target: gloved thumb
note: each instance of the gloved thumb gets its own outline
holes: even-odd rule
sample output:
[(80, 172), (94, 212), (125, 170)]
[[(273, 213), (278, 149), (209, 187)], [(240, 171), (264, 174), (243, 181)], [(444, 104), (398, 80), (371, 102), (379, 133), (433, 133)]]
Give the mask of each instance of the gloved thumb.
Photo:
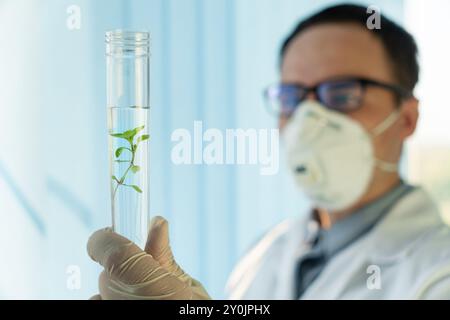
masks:
[(190, 286), (192, 281), (191, 277), (186, 274), (179, 266), (175, 261), (170, 245), (169, 239), (169, 235), (168, 222), (163, 217), (157, 216), (151, 220), (149, 233), (145, 249), (145, 251), (153, 257), (161, 266), (174, 275), (183, 281), (188, 282)]

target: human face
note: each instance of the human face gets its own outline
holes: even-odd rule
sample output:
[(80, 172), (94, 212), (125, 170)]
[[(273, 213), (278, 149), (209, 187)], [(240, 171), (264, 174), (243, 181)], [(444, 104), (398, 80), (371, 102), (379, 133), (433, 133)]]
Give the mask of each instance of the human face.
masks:
[[(345, 77), (354, 77), (370, 79), (383, 83), (397, 84), (387, 55), (381, 41), (365, 29), (358, 25), (350, 23), (330, 23), (312, 27), (299, 34), (291, 43), (287, 49), (281, 67), (281, 83), (300, 84), (311, 87), (329, 79)], [(412, 97), (402, 101), (400, 107), (396, 96), (393, 92), (384, 88), (375, 86), (368, 86), (365, 91), (364, 96), (359, 108), (345, 114), (359, 123), (368, 131), (372, 130), (396, 109), (400, 111), (399, 120), (388, 130), (374, 139), (375, 157), (391, 162), (398, 162), (404, 140), (414, 132), (418, 116), (416, 99)], [(285, 116), (280, 116), (279, 125), (282, 131), (290, 118)]]

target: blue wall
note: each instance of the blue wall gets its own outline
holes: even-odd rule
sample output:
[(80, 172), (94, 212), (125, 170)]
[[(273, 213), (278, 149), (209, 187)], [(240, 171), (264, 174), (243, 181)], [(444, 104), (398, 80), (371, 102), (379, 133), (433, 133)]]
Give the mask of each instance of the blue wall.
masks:
[[(107, 0), (47, 0), (43, 1), (3, 0), (0, 4), (0, 41), (6, 45), (0, 52), (0, 241), (5, 258), (0, 266), (0, 298), (87, 298), (96, 291), (98, 268), (85, 254), (86, 239), (93, 231), (110, 223), (105, 94), (104, 35), (106, 30), (118, 28), (147, 29), (152, 34), (151, 151), (151, 213), (165, 216), (170, 222), (173, 249), (180, 265), (203, 283), (214, 297), (221, 299), (226, 279), (236, 261), (263, 232), (286, 217), (299, 214), (306, 204), (284, 172), (274, 176), (260, 176), (258, 166), (174, 166), (170, 160), (172, 130), (185, 127), (192, 132), (194, 120), (203, 120), (203, 128), (274, 128), (277, 122), (262, 107), (261, 92), (265, 85), (277, 81), (276, 60), (279, 43), (299, 18), (336, 1), (276, 0)], [(362, 1), (380, 6), (384, 13), (402, 20), (402, 1)], [(69, 5), (78, 5), (81, 10), (81, 30), (69, 30), (66, 26)], [(70, 275), (67, 268), (72, 265), (79, 267), (81, 274), (81, 288), (72, 290), (66, 285)]]

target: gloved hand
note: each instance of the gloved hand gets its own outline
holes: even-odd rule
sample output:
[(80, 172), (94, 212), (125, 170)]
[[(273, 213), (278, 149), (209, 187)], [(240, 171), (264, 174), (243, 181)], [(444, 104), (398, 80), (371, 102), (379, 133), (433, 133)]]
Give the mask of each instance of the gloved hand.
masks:
[(100, 295), (95, 296), (90, 299), (146, 299), (155, 300), (159, 299), (176, 300), (183, 300), (187, 299), (200, 300), (211, 299), (208, 294), (199, 282), (191, 277), (181, 269), (175, 261), (169, 243), (167, 221), (161, 217), (156, 217), (152, 219), (147, 243), (144, 251), (129, 240), (113, 232), (110, 228), (102, 229), (94, 233), (89, 239), (87, 247), (89, 256), (105, 268), (100, 275), (99, 284)]

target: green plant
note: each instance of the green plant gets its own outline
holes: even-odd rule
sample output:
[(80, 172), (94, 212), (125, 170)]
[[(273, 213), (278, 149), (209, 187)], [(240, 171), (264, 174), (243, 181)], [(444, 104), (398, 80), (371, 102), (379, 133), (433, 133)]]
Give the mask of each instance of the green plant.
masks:
[[(127, 141), (128, 146), (119, 147), (115, 151), (115, 163), (128, 163), (129, 165), (120, 179), (113, 175), (112, 174), (112, 178), (116, 183), (113, 193), (113, 202), (117, 191), (120, 186), (132, 188), (139, 193), (143, 193), (139, 186), (126, 184), (125, 180), (128, 174), (131, 172), (135, 174), (140, 171), (141, 167), (135, 164), (135, 158), (137, 150), (139, 143), (140, 143), (149, 139), (149, 135), (144, 134), (136, 138), (137, 134), (145, 128), (145, 126), (142, 126), (126, 131), (122, 133), (114, 133), (110, 134), (112, 137), (122, 139)], [(131, 159), (125, 160), (120, 159), (120, 156), (126, 152), (131, 155)]]

